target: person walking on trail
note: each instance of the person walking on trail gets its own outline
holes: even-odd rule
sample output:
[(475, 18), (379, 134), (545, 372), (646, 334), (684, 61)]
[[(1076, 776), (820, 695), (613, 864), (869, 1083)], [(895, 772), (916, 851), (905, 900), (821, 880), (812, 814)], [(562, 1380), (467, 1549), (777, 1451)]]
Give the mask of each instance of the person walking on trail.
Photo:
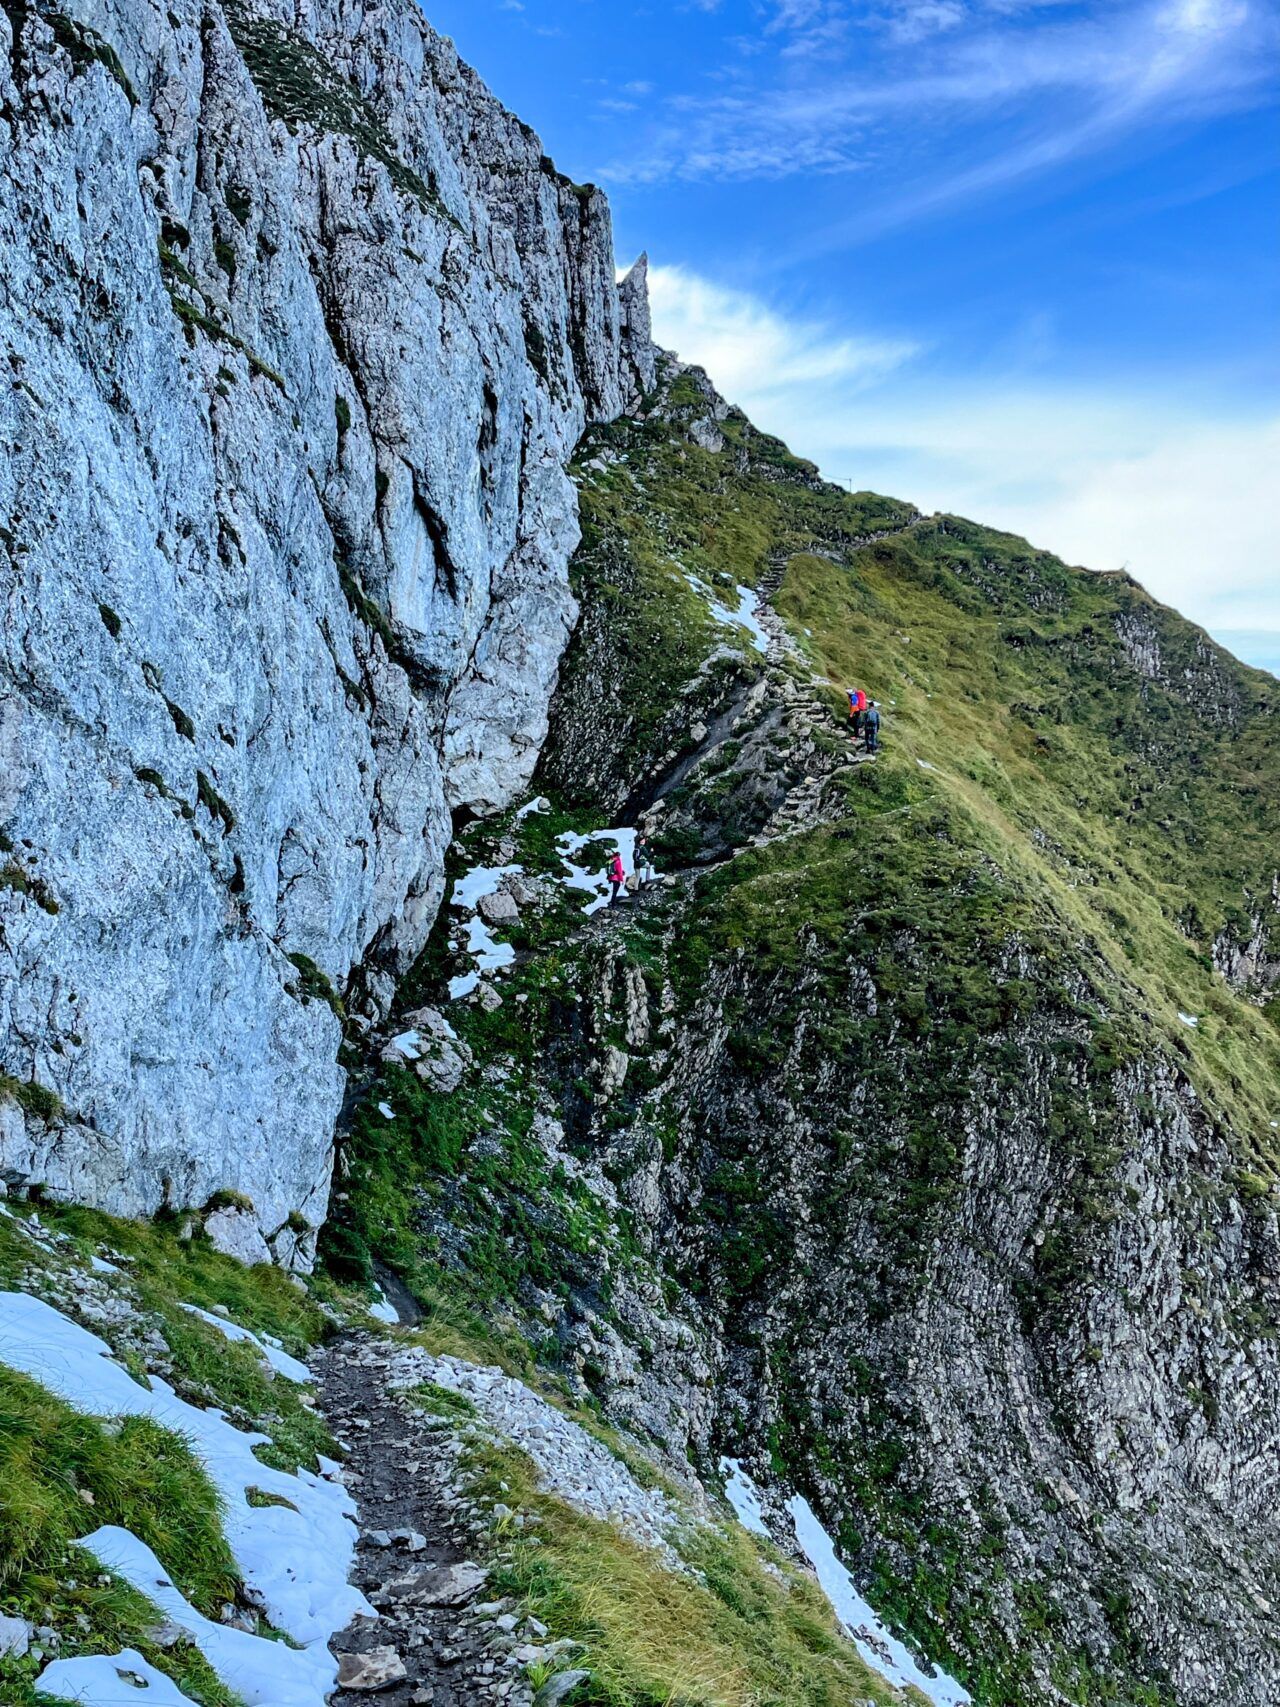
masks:
[(649, 842), (646, 836), (641, 835), (636, 843), (635, 858), (636, 874), (639, 887), (643, 888), (656, 881), (656, 875), (652, 863), (652, 856)]
[(620, 851), (615, 853), (608, 861), (606, 868), (606, 876), (611, 890), (609, 905), (613, 907), (626, 882), (626, 875)]
[(872, 700), (867, 708), (864, 719), (864, 724), (866, 735), (865, 744), (867, 753), (872, 754), (878, 752), (878, 745), (881, 716), (877, 702)]
[(848, 692), (850, 708), (851, 731), (855, 745), (862, 733), (864, 717), (868, 706), (867, 696), (863, 690), (851, 688)]

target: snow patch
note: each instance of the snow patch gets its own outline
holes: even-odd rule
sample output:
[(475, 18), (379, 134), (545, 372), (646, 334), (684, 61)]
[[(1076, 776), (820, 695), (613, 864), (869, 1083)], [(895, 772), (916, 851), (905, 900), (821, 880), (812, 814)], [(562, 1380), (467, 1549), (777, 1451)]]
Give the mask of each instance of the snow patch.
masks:
[(536, 796), (517, 810), (515, 816), (516, 822), (522, 822), (532, 814), (544, 814), (550, 811), (550, 803), (545, 797)]
[(476, 915), (467, 921), (467, 950), (474, 958), (480, 971), (497, 971), (513, 963), (515, 959), (515, 949), (510, 943), (498, 940), (483, 919)]
[(758, 1489), (737, 1460), (723, 1456), (719, 1464), (720, 1472), (725, 1478), (725, 1494), (741, 1525), (751, 1533), (769, 1538), (769, 1531), (765, 1522)]
[[(309, 1650), (315, 1648), (314, 1668), (323, 1668), (332, 1687), (334, 1665), (323, 1644), (358, 1613), (372, 1614), (367, 1600), (346, 1581), (357, 1533), (351, 1521), (356, 1506), (343, 1488), (306, 1469), (289, 1476), (260, 1462), (252, 1449), (269, 1441), (265, 1435), (235, 1428), (216, 1409), (204, 1410), (180, 1398), (163, 1380), (153, 1375), (150, 1390), (139, 1385), (113, 1357), (106, 1343), (42, 1300), (20, 1293), (0, 1292), (0, 1363), (35, 1379), (79, 1413), (97, 1417), (145, 1416), (184, 1438), (220, 1493), (226, 1538), (246, 1583), (259, 1593), (271, 1623)], [(250, 1486), (288, 1501), (289, 1505), (250, 1506), (246, 1495)], [(302, 1707), (321, 1707), (323, 1689), (294, 1697)], [(301, 1661), (298, 1651), (265, 1641), (262, 1645)]]
[(1190, 1028), (1198, 1028), (1200, 1021), (1198, 1017), (1186, 1013), (1179, 1010), (1178, 1017), (1184, 1024)]
[(557, 850), (569, 873), (561, 880), (566, 888), (590, 894), (593, 898), (582, 911), (590, 916), (610, 901), (609, 886), (602, 869), (593, 869), (577, 864), (573, 857), (591, 844), (598, 842), (615, 842), (622, 857), (624, 869), (629, 876), (635, 869), (635, 846), (638, 832), (633, 828), (617, 827), (582, 834), (566, 832), (557, 838)]
[(831, 1605), (852, 1636), (863, 1659), (899, 1687), (914, 1685), (937, 1707), (969, 1707), (972, 1698), (947, 1673), (926, 1674), (906, 1647), (889, 1632), (855, 1588), (849, 1573), (836, 1555), (834, 1545), (803, 1496), (795, 1495), (786, 1504), (792, 1518), (797, 1541), (812, 1566)]
[(388, 1301), (382, 1288), (378, 1285), (375, 1289), (377, 1295), (376, 1302), (368, 1306), (368, 1313), (377, 1320), (390, 1325), (398, 1325), (400, 1318), (394, 1306)]
[(152, 1602), (168, 1618), (187, 1632), (220, 1679), (250, 1707), (321, 1707), (336, 1683), (337, 1665), (322, 1641), (301, 1650), (204, 1618), (178, 1590), (151, 1549), (122, 1527), (105, 1526), (77, 1543)]
[(85, 1707), (190, 1707), (191, 1699), (165, 1674), (155, 1669), (136, 1650), (124, 1649), (112, 1659), (106, 1656), (87, 1656), (52, 1662), (41, 1674), (38, 1680), (39, 1692), (52, 1698), (81, 1704)]
[(179, 1307), (209, 1324), (233, 1342), (247, 1342), (253, 1344), (273, 1370), (295, 1383), (302, 1384), (311, 1381), (311, 1374), (306, 1365), (252, 1332), (229, 1320), (188, 1303), (182, 1303)]
[(512, 964), (516, 957), (514, 946), (509, 943), (499, 941), (485, 921), (474, 912), (481, 900), (496, 893), (505, 877), (523, 873), (520, 863), (496, 867), (474, 866), (455, 882), (449, 905), (474, 914), (466, 923), (468, 952), (475, 962), (475, 970), (454, 977), (449, 983), (450, 998), (456, 1000), (470, 994), (479, 985), (481, 973), (498, 971)]
[(498, 867), (474, 866), (455, 882), (450, 904), (460, 909), (474, 911), (481, 899), (496, 893), (503, 879), (509, 875), (520, 875), (524, 869), (519, 863)]
[(378, 1108), (379, 1112), (385, 1120), (391, 1121), (395, 1119), (395, 1115), (394, 1111), (388, 1103), (384, 1101), (378, 1104)]
[(720, 601), (715, 592), (696, 577), (686, 572), (682, 572), (688, 585), (707, 601), (710, 613), (716, 622), (722, 625), (746, 630), (755, 649), (762, 654), (767, 653), (770, 643), (768, 634), (759, 620), (759, 603), (754, 590), (740, 584), (734, 587), (739, 602), (737, 608), (731, 609)]

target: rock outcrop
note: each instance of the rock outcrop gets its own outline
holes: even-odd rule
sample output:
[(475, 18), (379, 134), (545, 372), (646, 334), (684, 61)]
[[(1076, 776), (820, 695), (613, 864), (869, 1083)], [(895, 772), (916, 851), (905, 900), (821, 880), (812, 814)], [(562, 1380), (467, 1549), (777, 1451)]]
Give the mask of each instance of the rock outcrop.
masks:
[(634, 393), (643, 315), (633, 281), (622, 327), (607, 202), (556, 172), (533, 133), (497, 103), (407, 0), (142, 8), (122, 0), (77, 0), (68, 10), (10, 5), (0, 18), (1, 320), (9, 367), (0, 401), (0, 576), (0, 1071), (36, 1092), (5, 1105), (0, 1170), (124, 1213), (204, 1202), (222, 1188), (251, 1200), (262, 1230), (305, 1258), (328, 1192), (343, 1002), (376, 1013), (423, 942), (439, 904), (451, 818), (505, 805), (530, 777), (574, 609), (565, 566), (578, 538), (576, 499), (564, 466), (587, 421), (614, 417)]

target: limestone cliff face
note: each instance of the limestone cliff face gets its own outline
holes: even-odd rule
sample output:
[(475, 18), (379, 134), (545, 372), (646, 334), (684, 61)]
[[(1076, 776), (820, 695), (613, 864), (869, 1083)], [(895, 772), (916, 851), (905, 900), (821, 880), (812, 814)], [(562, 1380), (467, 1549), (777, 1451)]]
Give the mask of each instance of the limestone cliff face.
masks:
[(529, 779), (574, 607), (565, 571), (579, 531), (566, 461), (586, 422), (613, 417), (639, 386), (619, 312), (608, 207), (600, 193), (568, 183), (408, 2), (145, 7), (132, 0), (80, 0), (65, 11), (11, 4), (0, 17), (0, 330), (8, 363), (0, 405), (0, 864), (0, 1072), (55, 1093), (62, 1112), (49, 1120), (0, 1097), (0, 1169), (123, 1213), (202, 1202), (222, 1188), (247, 1196), (279, 1255), (304, 1259), (327, 1198), (333, 1121), (341, 1096), (339, 1000), (376, 1013), (435, 917), (453, 811), (482, 812), (508, 802)]

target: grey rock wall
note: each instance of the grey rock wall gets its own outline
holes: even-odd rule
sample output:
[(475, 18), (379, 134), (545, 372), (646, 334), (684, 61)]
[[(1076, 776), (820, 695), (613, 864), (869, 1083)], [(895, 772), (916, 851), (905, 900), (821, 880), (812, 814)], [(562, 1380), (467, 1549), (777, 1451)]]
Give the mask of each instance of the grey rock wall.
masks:
[(327, 1201), (343, 991), (374, 1009), (421, 946), (439, 904), (452, 813), (501, 807), (525, 786), (540, 748), (560, 656), (575, 613), (565, 569), (579, 532), (566, 463), (587, 419), (611, 418), (634, 389), (638, 346), (621, 330), (607, 202), (557, 174), (532, 133), (500, 106), (409, 2), (148, 7), (137, 0), (77, 0), (73, 11), (9, 8), (0, 16), (0, 326), (7, 361), (0, 410), (0, 1072), (55, 1093), (62, 1112), (44, 1119), (4, 1101), (0, 1172), (128, 1214), (203, 1202), (223, 1188), (250, 1198), (263, 1231), (303, 1262)]

